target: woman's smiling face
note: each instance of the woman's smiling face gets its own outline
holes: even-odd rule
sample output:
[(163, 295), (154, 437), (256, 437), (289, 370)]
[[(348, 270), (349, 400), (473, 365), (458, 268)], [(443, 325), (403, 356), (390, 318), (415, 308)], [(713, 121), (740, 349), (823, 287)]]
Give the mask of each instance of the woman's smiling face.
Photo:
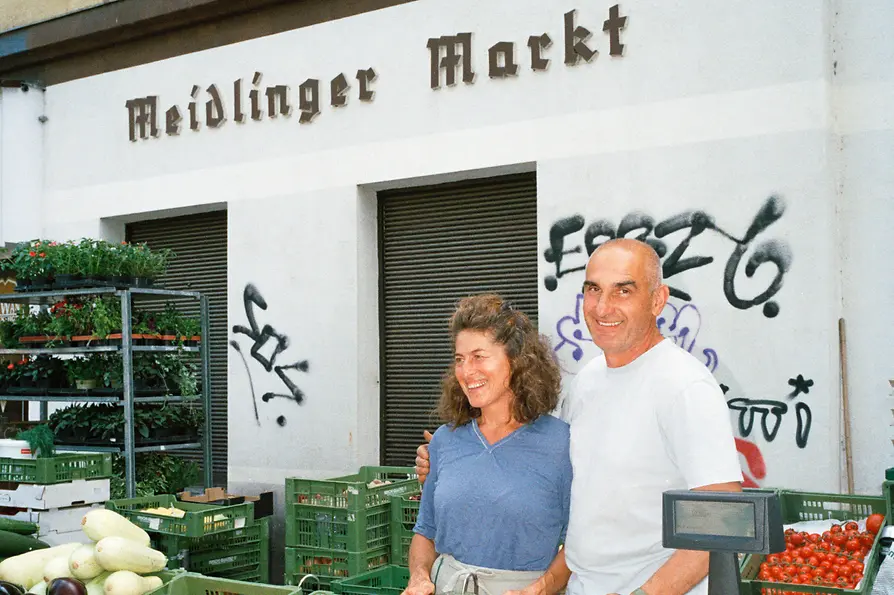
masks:
[(512, 393), (509, 387), (512, 372), (511, 364), (504, 345), (494, 341), (488, 332), (474, 330), (463, 330), (456, 336), (455, 349), (454, 374), (471, 406), (480, 409), (503, 403), (508, 407), (512, 399)]

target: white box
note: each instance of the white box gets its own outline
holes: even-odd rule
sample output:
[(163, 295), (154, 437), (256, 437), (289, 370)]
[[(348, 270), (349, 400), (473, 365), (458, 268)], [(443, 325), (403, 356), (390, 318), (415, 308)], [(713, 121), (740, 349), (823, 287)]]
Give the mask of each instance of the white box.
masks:
[(72, 482), (48, 485), (30, 484), (19, 484), (16, 489), (0, 490), (0, 507), (8, 507), (30, 509), (46, 510), (98, 503), (103, 503), (110, 498), (110, 479), (78, 480)]
[(91, 510), (102, 508), (99, 504), (95, 505), (49, 510), (39, 510), (21, 511), (14, 515), (4, 517), (11, 519), (34, 523), (39, 525), (38, 538), (53, 533), (67, 533), (81, 530), (82, 520), (85, 514)]

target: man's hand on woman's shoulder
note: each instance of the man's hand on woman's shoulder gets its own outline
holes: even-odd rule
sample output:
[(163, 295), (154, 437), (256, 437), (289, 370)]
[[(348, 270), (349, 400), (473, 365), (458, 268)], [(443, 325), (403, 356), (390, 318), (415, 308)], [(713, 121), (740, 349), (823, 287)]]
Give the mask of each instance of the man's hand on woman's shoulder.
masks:
[(418, 476), (420, 484), (423, 484), (430, 470), (430, 464), (428, 448), (428, 444), (432, 438), (432, 434), (427, 430), (423, 433), (426, 443), (421, 445), (417, 448), (417, 455), (415, 461), (415, 471)]

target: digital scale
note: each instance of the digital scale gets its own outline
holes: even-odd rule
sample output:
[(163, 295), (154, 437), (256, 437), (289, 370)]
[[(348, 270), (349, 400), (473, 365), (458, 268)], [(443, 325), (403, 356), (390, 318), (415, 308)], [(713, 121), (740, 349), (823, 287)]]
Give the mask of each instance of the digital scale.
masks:
[(667, 548), (706, 551), (710, 552), (708, 594), (713, 595), (727, 595), (738, 592), (740, 579), (738, 553), (756, 553), (769, 554), (785, 550), (782, 516), (778, 496), (775, 492), (752, 491), (744, 492), (720, 492), (674, 490), (663, 493), (663, 546)]

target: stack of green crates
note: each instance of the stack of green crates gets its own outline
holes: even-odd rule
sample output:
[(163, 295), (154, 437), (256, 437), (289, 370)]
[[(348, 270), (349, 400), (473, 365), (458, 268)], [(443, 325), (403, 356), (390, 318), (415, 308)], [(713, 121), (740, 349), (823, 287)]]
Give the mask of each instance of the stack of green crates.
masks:
[[(391, 496), (418, 491), (418, 482), (411, 467), (361, 467), (357, 474), (323, 480), (287, 478), (285, 488), (285, 511), (286, 521), (285, 544), (285, 579), (287, 584), (297, 585), (305, 575), (311, 574), (319, 580), (311, 582), (314, 588), (329, 589), (333, 579), (349, 577), (389, 564), (391, 552)], [(370, 485), (377, 480), (386, 484)]]
[(390, 564), (408, 567), (408, 557), (410, 545), (414, 534), (413, 529), (415, 525), (419, 509), (421, 495), (418, 489), (412, 492), (391, 496), (391, 555)]
[[(270, 541), (269, 518), (254, 520), (254, 504), (248, 503), (224, 506), (176, 501), (174, 496), (164, 496), (109, 501), (107, 505), (150, 533), (153, 548), (168, 556), (168, 568), (183, 568), (192, 573), (247, 582), (269, 583), (269, 563)], [(148, 508), (167, 508), (172, 506), (187, 513), (181, 518), (144, 512)]]
[(150, 533), (153, 548), (164, 553), (169, 559), (168, 568), (183, 568), (189, 572), (241, 581), (265, 583), (269, 582), (269, 553), (270, 549), (269, 518), (262, 518), (250, 526), (197, 538), (187, 538), (155, 533)]
[(44, 485), (71, 482), (75, 480), (110, 478), (113, 474), (111, 453), (85, 453), (83, 454), (61, 454), (51, 457), (32, 459), (25, 459), (0, 457), (0, 482), (32, 483)]

